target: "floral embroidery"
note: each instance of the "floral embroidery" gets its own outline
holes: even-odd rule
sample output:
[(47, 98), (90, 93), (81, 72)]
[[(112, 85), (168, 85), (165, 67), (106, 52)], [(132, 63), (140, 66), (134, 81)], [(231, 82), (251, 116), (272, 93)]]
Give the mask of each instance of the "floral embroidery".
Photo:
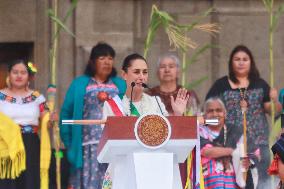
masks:
[(9, 96), (1, 92), (0, 93), (0, 100), (5, 101), (12, 103), (16, 103), (16, 98)]
[(34, 91), (31, 95), (24, 98), (22, 98), (23, 103), (27, 103), (32, 102), (36, 100), (36, 98), (40, 96), (40, 93), (36, 91)]
[(102, 189), (111, 189), (112, 187), (112, 180), (109, 172), (107, 171), (106, 171), (103, 182), (102, 187)]
[(49, 108), (46, 102), (44, 102), (39, 105), (40, 111), (41, 113), (45, 111), (49, 111)]
[(32, 92), (32, 94), (26, 97), (20, 99), (14, 98), (16, 97), (9, 96), (1, 92), (0, 93), (0, 100), (9, 102), (10, 103), (19, 103), (24, 104), (32, 102), (36, 100), (40, 95), (41, 94), (37, 91), (33, 91), (35, 92)]

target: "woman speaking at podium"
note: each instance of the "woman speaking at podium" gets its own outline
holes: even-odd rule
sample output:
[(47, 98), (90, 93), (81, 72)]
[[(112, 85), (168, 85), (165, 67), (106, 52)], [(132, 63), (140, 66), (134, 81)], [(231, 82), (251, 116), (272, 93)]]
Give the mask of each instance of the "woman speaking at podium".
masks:
[[(168, 112), (159, 97), (154, 96), (150, 96), (143, 92), (143, 89), (148, 87), (146, 85), (148, 78), (148, 66), (146, 61), (142, 55), (136, 54), (131, 54), (126, 57), (123, 62), (122, 69), (122, 78), (126, 81), (127, 89), (125, 95), (120, 97), (118, 95), (112, 98), (105, 101), (103, 110), (104, 118), (108, 116), (141, 116), (145, 114), (161, 114), (168, 117)], [(174, 111), (174, 115), (181, 116), (185, 112), (187, 103), (189, 96), (186, 89), (180, 89), (175, 100), (173, 96), (171, 96), (171, 105)], [(112, 184), (111, 176), (112, 172), (110, 165), (107, 171), (103, 184), (103, 189), (110, 189)]]
[[(121, 97), (117, 96), (105, 102), (104, 107), (104, 117), (117, 115), (118, 116), (138, 116), (151, 113), (160, 114), (167, 116), (168, 114), (164, 104), (161, 101), (159, 97), (154, 97), (150, 96), (143, 92), (143, 89), (148, 87), (146, 85), (148, 78), (148, 66), (146, 61), (143, 56), (135, 53), (130, 55), (129, 55), (124, 59), (122, 67), (122, 78), (126, 81), (127, 85), (127, 89), (125, 95)], [(180, 89), (176, 98), (171, 97), (171, 104), (175, 115), (182, 115), (186, 108), (186, 104), (189, 98), (186, 89)]]

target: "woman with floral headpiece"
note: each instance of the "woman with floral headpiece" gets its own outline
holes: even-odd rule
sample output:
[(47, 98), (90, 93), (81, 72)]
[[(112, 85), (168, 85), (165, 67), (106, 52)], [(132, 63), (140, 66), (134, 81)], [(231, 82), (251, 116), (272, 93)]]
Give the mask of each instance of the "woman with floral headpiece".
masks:
[(1, 163), (0, 172), (0, 188), (11, 189), (40, 189), (40, 158), (40, 142), (38, 134), (40, 119), (45, 117), (47, 109), (46, 101), (43, 95), (36, 91), (30, 88), (29, 84), (37, 70), (35, 66), (31, 63), (28, 63), (23, 60), (16, 60), (9, 64), (8, 70), (7, 87), (1, 90), (0, 91), (0, 142), (0, 159)]

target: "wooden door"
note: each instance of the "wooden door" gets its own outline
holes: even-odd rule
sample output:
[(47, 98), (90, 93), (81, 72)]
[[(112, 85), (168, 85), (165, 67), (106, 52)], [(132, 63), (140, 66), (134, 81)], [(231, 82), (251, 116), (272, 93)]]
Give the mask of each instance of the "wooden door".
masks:
[(7, 70), (7, 65), (3, 64), (0, 64), (0, 89), (4, 88), (6, 85)]
[(4, 88), (6, 85), (6, 79), (8, 72), (7, 73), (8, 69), (9, 62), (13, 61), (11, 60), (21, 59), (28, 60), (32, 60), (33, 54), (33, 43), (25, 42), (23, 43), (0, 43), (0, 89)]

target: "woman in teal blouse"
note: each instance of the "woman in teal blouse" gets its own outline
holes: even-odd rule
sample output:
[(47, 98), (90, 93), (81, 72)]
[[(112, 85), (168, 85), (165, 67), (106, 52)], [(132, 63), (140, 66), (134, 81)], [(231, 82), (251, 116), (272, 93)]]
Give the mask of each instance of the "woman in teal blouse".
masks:
[[(93, 47), (88, 64), (85, 71), (85, 74), (74, 79), (67, 91), (60, 115), (60, 120), (66, 120), (71, 119), (75, 120), (88, 119), (102, 119), (102, 109), (104, 102), (105, 96), (110, 97), (121, 94), (124, 94), (126, 86), (125, 82), (120, 78), (116, 77), (116, 71), (113, 66), (114, 62), (115, 52), (111, 46), (105, 43), (99, 43)], [(84, 189), (101, 188), (102, 181), (107, 165), (105, 164), (100, 164), (97, 160), (96, 151), (99, 140), (101, 136), (102, 130), (101, 125), (90, 125), (86, 126), (80, 125), (60, 125), (60, 132), (62, 140), (67, 150), (67, 158), (71, 166), (71, 175), (69, 181), (69, 188), (74, 189)]]

